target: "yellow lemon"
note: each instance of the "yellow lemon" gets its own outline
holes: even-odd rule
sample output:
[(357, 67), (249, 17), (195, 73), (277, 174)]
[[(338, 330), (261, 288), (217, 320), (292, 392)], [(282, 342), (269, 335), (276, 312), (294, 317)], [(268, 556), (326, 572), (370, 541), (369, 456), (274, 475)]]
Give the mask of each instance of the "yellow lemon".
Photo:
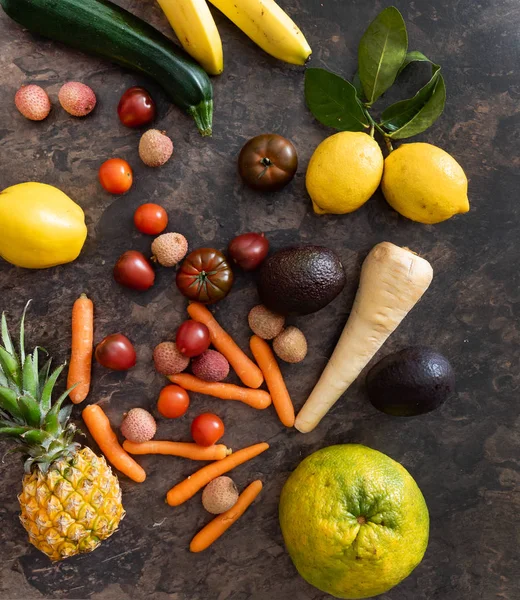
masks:
[(381, 150), (377, 142), (367, 134), (358, 132), (340, 132), (324, 140), (316, 149), (309, 163), (306, 176), (306, 182), (307, 190), (312, 200), (315, 212), (319, 214), (343, 214), (352, 212), (358, 209), (374, 194), (380, 183), (383, 172), (384, 161)]
[(305, 459), (291, 475), (283, 488), (280, 501), (279, 515), (282, 532), (287, 549), (300, 575), (317, 588), (338, 598), (351, 599), (369, 598), (386, 592), (408, 576), (421, 561), (427, 547), (429, 534), (429, 514), (423, 495), (414, 480), (404, 467), (384, 454), (361, 445), (348, 444), (328, 447), (314, 453)]
[(15, 185), (0, 192), (0, 256), (16, 266), (33, 269), (47, 268), (75, 260), (83, 247), (87, 234), (83, 210), (65, 194), (54, 186), (33, 182)]
[(403, 145), (386, 157), (382, 182), (382, 190), (387, 201), (397, 212), (411, 220), (426, 224), (435, 224), (446, 220), (457, 214), (469, 212), (469, 207), (467, 178), (462, 168), (452, 156), (440, 148), (426, 143), (412, 143)]

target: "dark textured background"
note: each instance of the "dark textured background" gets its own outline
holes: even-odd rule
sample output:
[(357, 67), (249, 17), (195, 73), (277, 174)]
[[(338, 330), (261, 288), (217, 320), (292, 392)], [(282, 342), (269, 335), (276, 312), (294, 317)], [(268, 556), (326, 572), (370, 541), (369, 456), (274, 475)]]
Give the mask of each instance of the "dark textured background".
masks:
[[(192, 556), (186, 549), (192, 536), (208, 519), (197, 497), (176, 510), (163, 504), (166, 489), (197, 468), (195, 463), (169, 457), (144, 457), (148, 480), (140, 486), (121, 477), (127, 514), (119, 532), (94, 553), (53, 565), (29, 544), (17, 518), (21, 470), (18, 458), (9, 454), (0, 465), (0, 597), (185, 600), (323, 600), (327, 597), (300, 579), (284, 550), (277, 520), (277, 503), (282, 484), (301, 459), (316, 449), (339, 442), (360, 442), (389, 454), (408, 468), (425, 494), (431, 513), (431, 541), (423, 563), (401, 586), (380, 597), (384, 600), (518, 600), (519, 486), (520, 439), (518, 413), (520, 341), (518, 198), (520, 78), (518, 74), (520, 9), (517, 0), (398, 0), (410, 33), (410, 49), (420, 49), (443, 66), (449, 100), (442, 119), (422, 139), (443, 147), (459, 160), (470, 178), (471, 212), (439, 225), (425, 226), (405, 220), (390, 210), (379, 193), (358, 212), (342, 217), (313, 215), (304, 185), (305, 167), (315, 146), (332, 132), (316, 123), (303, 104), (303, 71), (269, 58), (220, 14), (215, 15), (224, 42), (225, 74), (214, 80), (216, 109), (213, 138), (201, 139), (191, 121), (169, 103), (156, 85), (110, 64), (29, 35), (0, 13), (0, 188), (32, 179), (59, 186), (85, 209), (89, 232), (88, 242), (76, 263), (46, 271), (24, 271), (0, 262), (1, 305), (15, 323), (28, 297), (35, 299), (29, 314), (28, 342), (46, 346), (59, 362), (69, 357), (71, 305), (85, 290), (96, 302), (96, 339), (121, 330), (135, 342), (140, 362), (131, 372), (120, 374), (94, 366), (91, 402), (100, 402), (116, 426), (132, 406), (151, 407), (164, 381), (151, 367), (152, 347), (172, 334), (185, 316), (185, 303), (172, 284), (174, 271), (162, 270), (152, 291), (139, 295), (121, 289), (112, 281), (111, 268), (121, 252), (130, 248), (148, 251), (150, 240), (134, 231), (130, 217), (143, 201), (157, 201), (169, 209), (171, 229), (186, 233), (192, 248), (207, 244), (222, 249), (235, 234), (251, 230), (265, 231), (274, 249), (300, 242), (324, 243), (339, 252), (349, 275), (343, 295), (324, 311), (296, 321), (309, 337), (310, 353), (304, 364), (283, 367), (297, 408), (301, 406), (329, 355), (347, 317), (357, 285), (360, 264), (371, 247), (384, 239), (413, 248), (433, 263), (435, 275), (430, 291), (384, 347), (382, 354), (416, 343), (432, 345), (451, 359), (458, 375), (457, 394), (439, 411), (423, 417), (399, 420), (377, 413), (367, 401), (361, 379), (313, 433), (305, 435), (283, 429), (271, 409), (261, 413), (241, 405), (194, 397), (188, 416), (178, 421), (159, 421), (158, 438), (189, 439), (190, 419), (205, 408), (219, 413), (227, 424), (225, 441), (235, 449), (265, 439), (271, 443), (270, 451), (232, 474), (240, 487), (259, 476), (266, 484), (260, 498), (246, 516), (206, 553)], [(314, 50), (313, 63), (350, 76), (355, 71), (356, 47), (364, 28), (386, 3), (357, 0), (286, 0), (281, 3), (300, 25)], [(293, 184), (270, 197), (245, 189), (236, 176), (236, 154), (248, 137), (271, 130), (293, 139), (302, 164)], [(147, 169), (137, 157), (138, 132), (121, 127), (116, 115), (117, 99), (128, 86), (144, 83), (154, 95), (160, 109), (157, 125), (175, 140), (175, 158), (160, 170)], [(249, 334), (245, 314), (257, 301), (253, 278), (239, 273), (232, 295), (214, 309), (219, 319), (245, 347)], [(73, 119), (58, 107), (57, 92), (66, 80), (80, 80), (94, 87), (100, 104), (88, 119)], [(49, 119), (37, 125), (18, 115), (12, 99), (20, 84), (36, 82), (49, 91), (54, 107)], [(128, 159), (135, 170), (135, 183), (129, 195), (117, 198), (104, 193), (97, 182), (98, 166), (112, 155)], [(122, 4), (170, 35), (168, 24), (153, 0), (119, 0)], [(404, 86), (422, 75), (418, 69), (405, 77)]]

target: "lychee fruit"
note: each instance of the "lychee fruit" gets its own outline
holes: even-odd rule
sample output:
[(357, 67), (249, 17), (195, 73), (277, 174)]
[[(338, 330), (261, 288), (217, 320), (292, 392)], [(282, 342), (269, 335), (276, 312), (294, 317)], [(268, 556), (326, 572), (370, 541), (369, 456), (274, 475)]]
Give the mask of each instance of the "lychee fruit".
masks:
[(62, 86), (58, 94), (59, 101), (64, 110), (73, 116), (79, 117), (83, 117), (89, 114), (94, 108), (97, 102), (95, 94), (89, 86), (79, 82), (68, 82)]
[(237, 487), (232, 479), (226, 476), (220, 476), (210, 482), (204, 489), (202, 495), (202, 502), (205, 509), (212, 514), (221, 514), (232, 508), (238, 500), (239, 494)]
[(285, 324), (285, 317), (272, 312), (263, 305), (259, 305), (252, 308), (248, 316), (249, 326), (254, 333), (261, 338), (267, 340), (271, 340), (281, 333)]
[(155, 129), (151, 129), (144, 133), (141, 138), (139, 145), (139, 153), (140, 157), (145, 164), (150, 167), (158, 167), (163, 165), (171, 158), (173, 151), (173, 142), (165, 133)]
[(151, 247), (153, 255), (152, 260), (160, 264), (165, 267), (173, 267), (186, 256), (188, 249), (188, 243), (185, 237), (179, 233), (165, 233), (156, 238), (153, 242)]
[(183, 371), (188, 367), (190, 360), (179, 351), (175, 342), (166, 341), (161, 343), (154, 349), (153, 358), (157, 372), (167, 376), (177, 374)]
[(133, 408), (128, 412), (123, 421), (120, 428), (122, 434), (128, 441), (138, 443), (149, 441), (154, 437), (157, 428), (155, 419), (149, 412), (141, 408)]
[(29, 120), (38, 121), (44, 120), (49, 114), (51, 109), (51, 104), (48, 94), (38, 85), (30, 84), (32, 85), (23, 86), (15, 93), (15, 103), (16, 107), (21, 114)]
[(289, 363), (298, 363), (304, 360), (307, 354), (307, 342), (305, 336), (301, 330), (293, 326), (289, 326), (276, 337), (273, 342), (273, 349), (279, 358)]
[(192, 360), (192, 371), (195, 376), (205, 381), (212, 382), (219, 382), (223, 380), (228, 376), (230, 368), (229, 363), (223, 355), (217, 351), (209, 349), (204, 352)]

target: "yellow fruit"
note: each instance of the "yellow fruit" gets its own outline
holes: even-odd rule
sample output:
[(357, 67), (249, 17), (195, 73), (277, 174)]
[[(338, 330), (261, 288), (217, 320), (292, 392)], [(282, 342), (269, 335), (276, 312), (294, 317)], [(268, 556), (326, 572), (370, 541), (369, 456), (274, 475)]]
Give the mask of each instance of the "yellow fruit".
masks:
[(0, 237), (0, 256), (16, 266), (33, 269), (46, 268), (70, 262), (76, 259), (82, 249), (87, 233), (83, 210), (65, 194), (54, 186), (33, 182), (13, 186), (0, 192), (0, 222), (2, 226), (2, 233)]
[(446, 220), (457, 214), (469, 212), (468, 183), (464, 171), (454, 158), (442, 149), (427, 143), (403, 144), (386, 158), (382, 183), (382, 190), (387, 201), (397, 212), (411, 220), (426, 224), (435, 224)]
[(125, 514), (121, 499), (121, 490), (117, 479), (103, 457), (96, 456), (89, 448), (83, 448), (69, 458), (62, 458), (52, 464), (45, 474), (38, 467), (23, 478), (23, 490), (18, 499), (21, 507), (20, 521), (29, 534), (29, 541), (52, 560), (59, 560), (96, 549), (102, 541), (114, 533)]
[(210, 0), (213, 5), (225, 15), (254, 42), (266, 52), (278, 59), (293, 64), (304, 65), (309, 58), (312, 51), (302, 32), (292, 20), (274, 0)]
[(360, 132), (340, 132), (324, 140), (316, 149), (311, 159), (307, 170), (306, 179), (307, 190), (312, 200), (314, 211), (319, 214), (343, 214), (352, 212), (358, 209), (374, 194), (380, 183), (383, 172), (384, 159), (381, 150), (377, 142), (367, 134)]
[(279, 513), (281, 527), (287, 549), (300, 575), (317, 588), (338, 598), (351, 599), (369, 598), (386, 592), (408, 576), (421, 561), (427, 546), (429, 531), (429, 517), (426, 503), (418, 486), (404, 467), (384, 454), (361, 445), (348, 444), (324, 448), (306, 458), (291, 475), (282, 490)]
[(169, 21), (184, 49), (211, 75), (218, 75), (222, 73), (224, 67), (223, 62), (223, 52), (221, 39), (213, 17), (205, 0), (158, 0), (159, 4)]

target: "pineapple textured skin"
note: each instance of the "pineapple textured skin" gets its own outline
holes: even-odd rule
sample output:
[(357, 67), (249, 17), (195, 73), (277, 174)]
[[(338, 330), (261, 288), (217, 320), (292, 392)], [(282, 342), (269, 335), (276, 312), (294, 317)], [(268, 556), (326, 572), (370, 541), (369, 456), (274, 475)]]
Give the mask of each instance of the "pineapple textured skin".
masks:
[(114, 533), (125, 514), (122, 504), (119, 482), (104, 458), (98, 456), (88, 448), (83, 448), (70, 457), (63, 457), (52, 464), (46, 473), (36, 468), (23, 478), (23, 491), (18, 497), (21, 509), (20, 519), (29, 536), (30, 542), (54, 561), (94, 550), (104, 540)]

